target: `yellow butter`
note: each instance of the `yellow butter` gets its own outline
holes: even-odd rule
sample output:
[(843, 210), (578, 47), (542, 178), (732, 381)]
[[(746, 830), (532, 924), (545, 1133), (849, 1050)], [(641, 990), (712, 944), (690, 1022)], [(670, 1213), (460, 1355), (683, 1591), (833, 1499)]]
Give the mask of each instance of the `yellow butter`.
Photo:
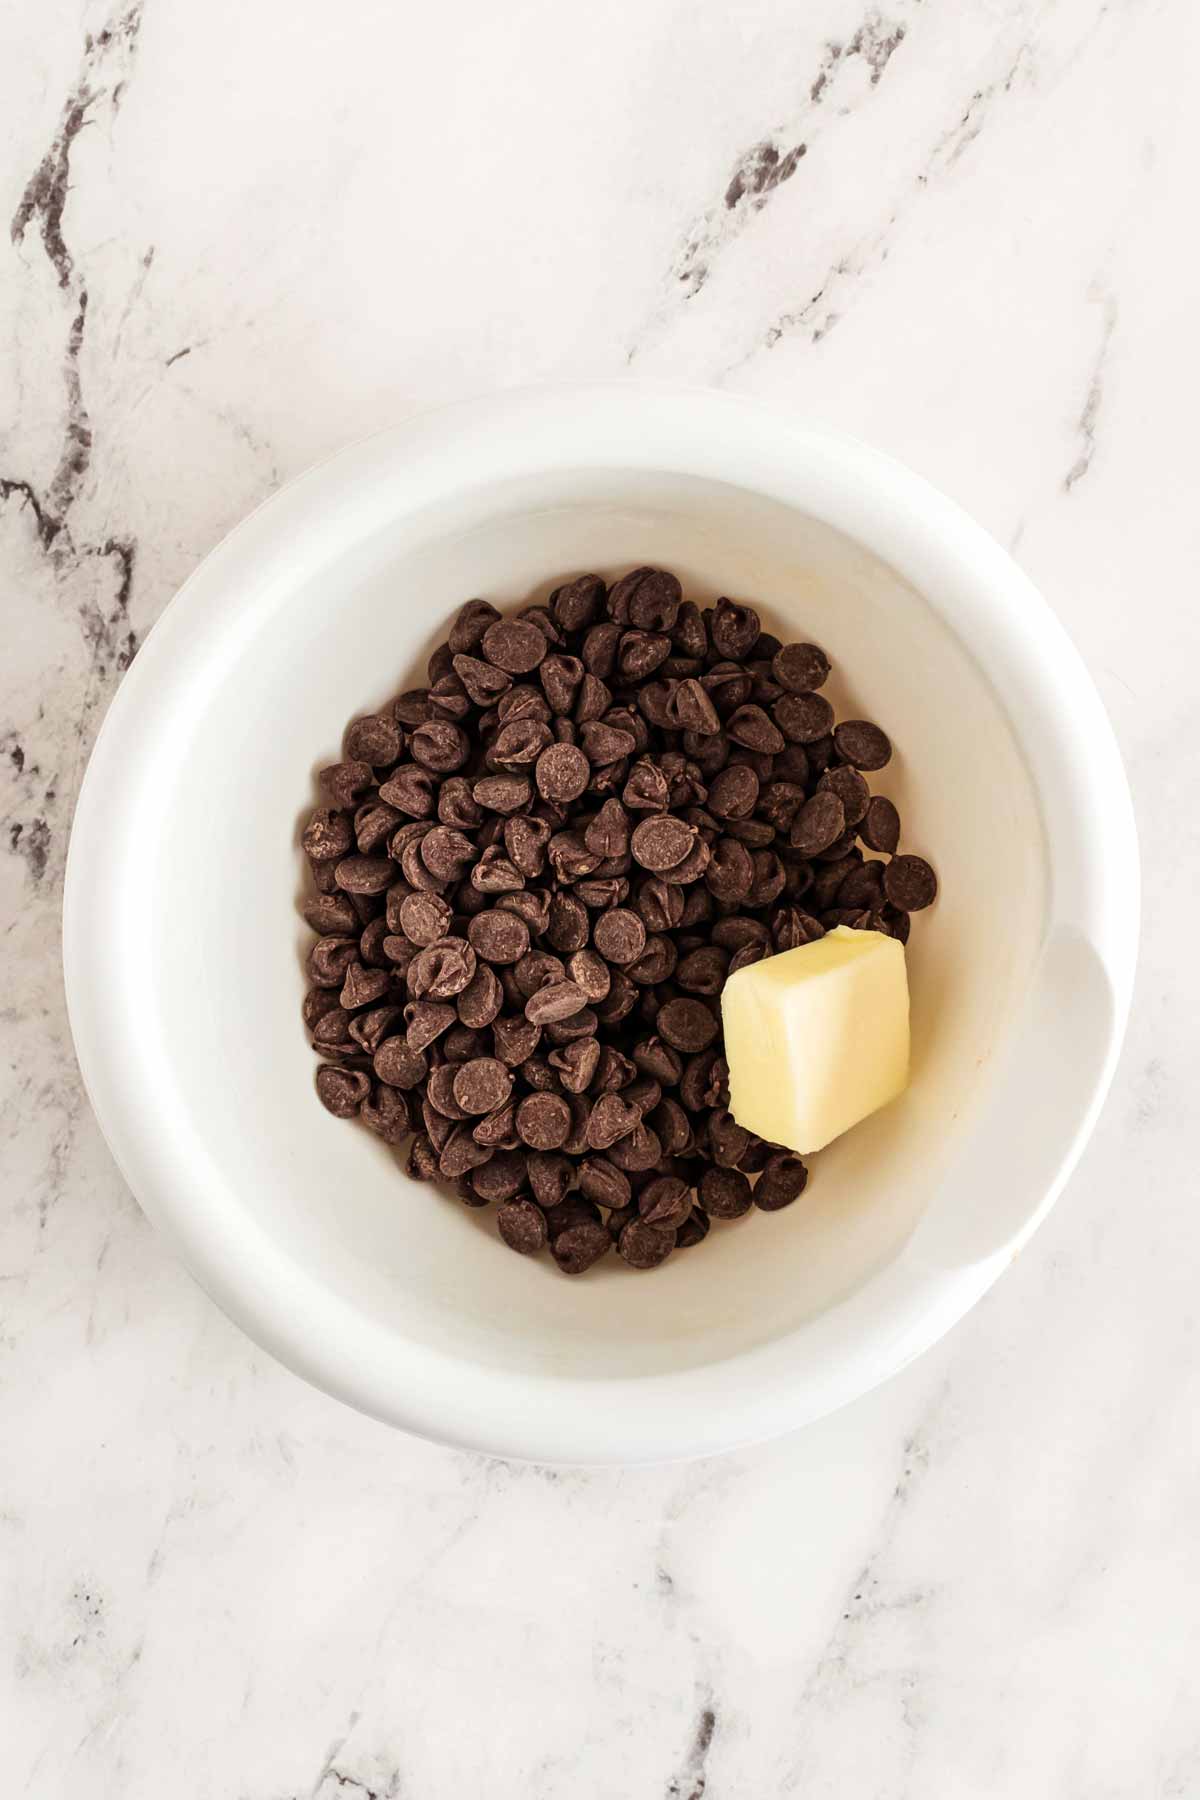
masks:
[(737, 1122), (767, 1140), (802, 1153), (816, 1151), (900, 1094), (907, 1084), (909, 1063), (909, 1005), (904, 946), (884, 933), (856, 931), (841, 925), (819, 940), (746, 967), (728, 979), (721, 998), (725, 1048), (730, 1074), (730, 1108)]

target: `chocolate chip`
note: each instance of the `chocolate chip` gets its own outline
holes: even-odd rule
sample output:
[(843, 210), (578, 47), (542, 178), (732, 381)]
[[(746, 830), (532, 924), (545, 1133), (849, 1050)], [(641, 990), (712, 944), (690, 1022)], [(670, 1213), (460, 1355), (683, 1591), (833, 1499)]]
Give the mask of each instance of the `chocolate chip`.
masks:
[(749, 1211), (753, 1203), (753, 1194), (750, 1182), (745, 1175), (733, 1169), (711, 1166), (705, 1170), (699, 1181), (698, 1192), (700, 1204), (710, 1216), (722, 1219), (733, 1219), (742, 1216)]
[(842, 803), (835, 793), (819, 790), (801, 808), (794, 819), (790, 833), (790, 845), (804, 856), (812, 857), (828, 849), (841, 835), (845, 828), (845, 817)]
[(681, 1156), (695, 1148), (695, 1134), (681, 1103), (667, 1095), (647, 1115), (646, 1121), (659, 1139), (664, 1157)]
[(710, 1008), (701, 1000), (681, 998), (670, 1001), (659, 1010), (657, 1017), (658, 1032), (670, 1044), (681, 1051), (692, 1054), (705, 1050), (713, 1043), (719, 1032), (719, 1023)]
[(355, 1115), (370, 1093), (371, 1085), (369, 1077), (362, 1070), (349, 1070), (325, 1063), (318, 1070), (316, 1076), (316, 1088), (319, 1099), (328, 1111), (338, 1118), (347, 1118)]
[(513, 1075), (499, 1060), (489, 1057), (481, 1057), (460, 1064), (453, 1076), (453, 1096), (465, 1113), (475, 1115), (493, 1112), (507, 1102), (513, 1087)]
[(310, 953), (307, 965), (309, 980), (317, 987), (341, 988), (347, 969), (357, 958), (357, 942), (352, 936), (330, 935), (319, 940)]
[(584, 629), (600, 612), (604, 599), (604, 584), (598, 576), (586, 574), (556, 588), (550, 595), (548, 611), (561, 632), (573, 634)]
[(746, 765), (731, 765), (719, 772), (708, 790), (708, 809), (715, 817), (725, 821), (745, 819), (753, 812), (760, 795), (760, 781), (754, 770)]
[(344, 748), (347, 759), (376, 767), (389, 766), (398, 761), (402, 751), (402, 735), (394, 720), (384, 715), (374, 714), (359, 718), (348, 727), (344, 739)]
[(456, 1179), (485, 1163), (493, 1153), (489, 1147), (479, 1144), (473, 1135), (470, 1124), (462, 1123), (454, 1126), (439, 1156), (439, 1167), (443, 1176), (449, 1179)]
[(604, 1156), (586, 1156), (579, 1165), (578, 1179), (581, 1191), (588, 1200), (606, 1208), (615, 1209), (629, 1204), (631, 1196), (631, 1185), (627, 1176)]
[(835, 793), (842, 803), (847, 828), (858, 827), (866, 816), (870, 801), (870, 793), (866, 782), (856, 769), (844, 764), (831, 767), (821, 775), (818, 782), (818, 791), (827, 791)]
[(467, 1110), (461, 1106), (454, 1092), (454, 1085), (459, 1066), (451, 1061), (436, 1065), (431, 1071), (426, 1086), (425, 1095), (427, 1102), (442, 1116), (458, 1122), (465, 1120), (468, 1116)]
[(696, 829), (672, 814), (660, 814), (643, 819), (633, 831), (630, 846), (633, 857), (641, 866), (653, 872), (660, 872), (676, 867), (688, 854), (696, 843)]
[(600, 1096), (590, 1113), (587, 1130), (588, 1143), (593, 1150), (608, 1151), (621, 1139), (635, 1130), (641, 1122), (641, 1114), (617, 1093), (607, 1093)]
[(366, 762), (353, 759), (321, 769), (318, 779), (320, 787), (328, 796), (334, 807), (340, 809), (352, 809), (359, 795), (371, 785), (373, 774), (372, 766)]
[(388, 857), (355, 855), (345, 858), (336, 865), (336, 881), (339, 888), (350, 894), (377, 895), (386, 891), (395, 876), (394, 866)]
[(495, 965), (508, 965), (517, 963), (530, 949), (530, 929), (524, 920), (511, 910), (494, 908), (478, 914), (470, 920), (467, 930), (468, 940), (478, 956)]
[(681, 584), (671, 572), (650, 567), (639, 567), (620, 579), (611, 589), (608, 596), (608, 609), (612, 618), (623, 623), (630, 623), (642, 629), (670, 631), (675, 622), (682, 596)]
[(812, 643), (794, 643), (783, 646), (772, 658), (772, 672), (777, 683), (792, 693), (803, 694), (820, 688), (829, 676), (831, 664), (824, 651)]
[(616, 908), (600, 915), (596, 922), (593, 934), (594, 946), (608, 962), (622, 966), (635, 962), (645, 948), (647, 932), (641, 917), (629, 908)]
[(697, 837), (691, 849), (681, 862), (662, 872), (662, 879), (669, 885), (685, 886), (698, 880), (708, 870), (712, 853), (709, 846), (701, 837)]
[(357, 929), (357, 917), (349, 898), (339, 893), (318, 896), (305, 902), (303, 912), (306, 921), (314, 931), (324, 935), (350, 935)]
[(612, 1249), (612, 1240), (607, 1230), (599, 1224), (591, 1221), (584, 1221), (561, 1232), (551, 1240), (551, 1250), (555, 1261), (562, 1272), (571, 1275), (583, 1274)]
[(636, 749), (636, 739), (632, 733), (604, 720), (591, 720), (580, 726), (580, 738), (583, 750), (589, 763), (597, 768), (603, 768), (631, 755)]
[(862, 840), (869, 848), (886, 855), (893, 855), (898, 846), (901, 824), (899, 813), (893, 803), (884, 796), (875, 796), (870, 799), (859, 833)]
[(385, 971), (377, 968), (368, 968), (356, 961), (348, 965), (341, 993), (341, 1004), (348, 1012), (371, 1005), (382, 998), (389, 989), (391, 976)]
[(362, 1103), (358, 1117), (387, 1144), (398, 1145), (408, 1138), (412, 1130), (412, 1119), (410, 1106), (404, 1095), (392, 1087), (380, 1086), (372, 1097)]
[(476, 847), (462, 831), (443, 825), (437, 825), (423, 837), (420, 844), (420, 855), (427, 869), (441, 882), (448, 883), (459, 880), (476, 858)]
[(482, 655), (492, 664), (510, 674), (526, 674), (537, 668), (547, 653), (547, 638), (532, 622), (513, 618), (500, 618), (488, 627), (481, 640)]
[(721, 598), (709, 620), (709, 632), (713, 647), (721, 657), (733, 661), (742, 661), (752, 653), (760, 634), (760, 619), (752, 608), (738, 605), (725, 598)]
[(638, 1208), (640, 1216), (646, 1223), (676, 1229), (682, 1225), (691, 1211), (691, 1191), (684, 1181), (672, 1176), (663, 1176), (653, 1181), (638, 1195)]
[(795, 907), (782, 908), (774, 917), (772, 923), (772, 941), (777, 952), (785, 952), (817, 940), (824, 935), (824, 927), (812, 916)]
[(739, 707), (725, 723), (725, 732), (731, 740), (752, 750), (768, 754), (773, 754), (783, 749), (784, 739), (780, 731), (761, 707), (748, 703)]
[(492, 812), (508, 815), (518, 812), (529, 805), (533, 792), (532, 785), (526, 777), (510, 774), (482, 778), (474, 783), (471, 795), (480, 807)]
[(611, 971), (600, 955), (592, 948), (583, 948), (572, 953), (567, 963), (567, 974), (585, 994), (589, 1003), (603, 1000), (610, 991), (612, 979)]
[(712, 701), (700, 681), (693, 677), (675, 680), (669, 683), (663, 711), (663, 724), (669, 728), (706, 735), (714, 734), (720, 730), (720, 720)]
[(312, 814), (304, 830), (301, 840), (304, 851), (313, 862), (326, 862), (342, 858), (354, 847), (355, 839), (352, 820), (349, 814), (323, 807)]
[(751, 854), (738, 840), (722, 836), (712, 848), (709, 865), (705, 872), (706, 885), (715, 898), (725, 905), (736, 905), (745, 900), (753, 884), (754, 874)]
[[(450, 773), (462, 767), (469, 759), (470, 747), (464, 732), (456, 725), (443, 721), (431, 721), (417, 728), (412, 737), (411, 750), (414, 761), (422, 767), (436, 773)], [(383, 797), (392, 803), (390, 794)]]
[(905, 854), (893, 857), (886, 867), (883, 876), (883, 890), (892, 906), (907, 913), (923, 909), (931, 905), (937, 894), (937, 879), (934, 871), (928, 862), (918, 856)]
[(836, 900), (838, 908), (877, 910), (884, 905), (882, 879), (885, 865), (878, 861), (870, 861), (853, 867), (844, 878), (837, 891)]
[(422, 1051), (458, 1021), (455, 1008), (447, 1004), (426, 1000), (419, 1000), (408, 1004), (404, 1010), (407, 1027), (407, 1042), (410, 1048), (416, 1051)]
[(629, 967), (630, 977), (641, 986), (650, 985), (658, 986), (669, 979), (675, 970), (679, 954), (672, 940), (664, 934), (649, 934), (643, 954)]
[(676, 1232), (668, 1226), (652, 1224), (639, 1218), (626, 1224), (620, 1234), (617, 1247), (620, 1255), (631, 1267), (641, 1270), (649, 1270), (661, 1264), (676, 1246)]
[(676, 1249), (683, 1249), (691, 1247), (703, 1241), (710, 1231), (710, 1222), (707, 1214), (698, 1207), (694, 1207), (688, 1218), (678, 1230), (676, 1241)]
[(460, 654), (470, 653), (477, 649), (490, 625), (499, 620), (501, 615), (493, 605), (483, 599), (474, 599), (466, 602), (459, 610), (450, 628), (447, 641), (451, 652)]
[(599, 1062), (600, 1047), (594, 1036), (581, 1036), (550, 1052), (548, 1056), (549, 1065), (558, 1073), (562, 1088), (569, 1094), (581, 1094), (589, 1088)]
[(680, 960), (675, 971), (675, 980), (686, 992), (714, 997), (720, 994), (725, 981), (729, 963), (729, 954), (712, 943), (696, 949)]
[(887, 934), (894, 937), (903, 944), (907, 944), (910, 933), (910, 918), (907, 912), (889, 905), (884, 908), (880, 918), (880, 923)]
[(409, 968), (407, 980), (409, 992), (414, 1000), (448, 1000), (462, 992), (476, 973), (476, 953), (467, 941), (453, 936), (448, 936), (434, 942), (419, 953)]
[(526, 878), (497, 844), (486, 847), (471, 871), (470, 882), (482, 894), (504, 894), (519, 891), (524, 887)]
[(550, 1092), (536, 1092), (527, 1096), (517, 1107), (516, 1116), (517, 1131), (522, 1141), (534, 1150), (548, 1151), (560, 1148), (566, 1140), (571, 1124), (571, 1111), (566, 1101), (561, 1095)]
[(510, 1068), (520, 1067), (535, 1051), (541, 1038), (541, 1028), (524, 1017), (500, 1016), (495, 1020), (492, 1027), (494, 1044), (497, 1056)]
[(847, 763), (860, 770), (875, 771), (884, 767), (892, 756), (892, 746), (886, 734), (877, 726), (866, 720), (845, 721), (833, 728), (834, 745), (839, 756)]
[(537, 1254), (548, 1242), (548, 1231), (544, 1215), (533, 1201), (525, 1199), (511, 1199), (500, 1206), (497, 1215), (497, 1229), (502, 1240), (511, 1249), (523, 1255)]
[(416, 819), (431, 817), (436, 809), (436, 795), (434, 779), (430, 771), (413, 764), (400, 765), (379, 789), (380, 799), (400, 812)]
[(573, 744), (559, 743), (547, 747), (538, 758), (535, 774), (538, 790), (547, 801), (557, 805), (566, 805), (579, 798), (586, 788), (590, 775), (589, 760), (582, 750)]
[(807, 1182), (808, 1172), (806, 1166), (799, 1157), (787, 1152), (779, 1152), (769, 1156), (753, 1191), (754, 1205), (765, 1211), (777, 1211), (790, 1204), (802, 1193)]
[(624, 632), (618, 650), (617, 673), (624, 682), (643, 683), (671, 653), (671, 639), (664, 634), (632, 630)]
[(557, 1020), (565, 1019), (582, 1010), (587, 1005), (587, 995), (571, 980), (551, 980), (547, 985), (538, 989), (526, 1002), (525, 1011), (527, 1019), (532, 1023), (543, 1026)]
[(771, 710), (776, 723), (785, 738), (791, 742), (807, 746), (821, 739), (830, 732), (833, 722), (833, 709), (821, 694), (807, 693), (786, 694), (774, 703)]

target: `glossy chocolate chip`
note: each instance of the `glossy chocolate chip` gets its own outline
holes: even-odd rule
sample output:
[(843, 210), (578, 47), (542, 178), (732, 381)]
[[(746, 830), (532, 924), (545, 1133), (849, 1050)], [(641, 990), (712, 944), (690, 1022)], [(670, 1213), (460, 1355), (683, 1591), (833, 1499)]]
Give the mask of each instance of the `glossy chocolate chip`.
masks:
[(877, 726), (866, 720), (845, 721), (833, 728), (834, 745), (838, 754), (845, 762), (860, 770), (875, 771), (883, 768), (890, 760), (893, 748), (886, 734)]
[(915, 855), (894, 856), (886, 866), (883, 877), (883, 889), (890, 904), (907, 914), (930, 906), (937, 895), (937, 879), (934, 871), (928, 862)]

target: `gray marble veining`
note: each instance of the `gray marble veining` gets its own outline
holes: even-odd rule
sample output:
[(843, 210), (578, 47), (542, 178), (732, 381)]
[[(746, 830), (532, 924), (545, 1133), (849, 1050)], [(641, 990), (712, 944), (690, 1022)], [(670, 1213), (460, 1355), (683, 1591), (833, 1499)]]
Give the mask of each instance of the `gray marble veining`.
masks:
[[(0, 1732), (5, 1800), (305, 1800), (668, 1796), (670, 1800), (869, 1795), (885, 1800), (1179, 1800), (1200, 1793), (1200, 1504), (1195, 952), (1197, 567), (1194, 177), (1200, 134), (1191, 88), (1200, 19), (1187, 0), (823, 0), (800, 12), (774, 0), (683, 13), (658, 0), (588, 10), (534, 0), (433, 10), (155, 0), (128, 6), (11, 5), (0, 24), (2, 256), (0, 394), (0, 1167)], [(1061, 1204), (1014, 1270), (949, 1340), (885, 1389), (790, 1441), (692, 1468), (581, 1473), (494, 1464), (410, 1441), (347, 1412), (276, 1367), (224, 1321), (152, 1234), (109, 1159), (76, 1078), (60, 987), (57, 916), (73, 802), (102, 713), (155, 617), (201, 555), (266, 493), (320, 455), (408, 410), (507, 382), (627, 373), (721, 383), (881, 444), (943, 485), (1011, 545), (1074, 633), (1116, 721), (1139, 805), (1147, 881), (1140, 991), (1121, 1074), (1095, 1140)]]

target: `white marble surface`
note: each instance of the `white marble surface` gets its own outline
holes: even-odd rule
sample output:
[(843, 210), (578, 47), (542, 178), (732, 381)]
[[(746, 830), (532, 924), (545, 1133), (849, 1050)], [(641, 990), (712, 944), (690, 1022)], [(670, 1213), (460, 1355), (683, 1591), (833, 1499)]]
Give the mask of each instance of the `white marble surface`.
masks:
[[(1200, 1795), (1200, 1219), (1196, 1186), (1197, 570), (1197, 8), (1181, 0), (737, 0), (732, 6), (531, 0), (421, 8), (404, 0), (146, 0), (115, 12), (76, 0), (13, 0), (0, 10), (0, 204), (12, 230), (0, 249), (0, 943), (0, 1378), (0, 1784), (5, 1800), (288, 1800), (594, 1797), (1083, 1800)], [(220, 1317), (155, 1239), (108, 1158), (78, 1085), (61, 1000), (57, 917), (71, 809), (90, 742), (124, 667), (172, 590), (235, 519), (309, 461), (412, 408), (499, 384), (586, 373), (716, 382), (863, 435), (905, 458), (974, 510), (1045, 588), (1093, 668), (1126, 751), (1144, 838), (1147, 911), (1138, 1001), (1118, 1084), (1085, 1162), (1031, 1250), (951, 1339), (883, 1391), (789, 1442), (692, 1468), (580, 1474), (517, 1468), (432, 1449), (355, 1417), (271, 1364)]]

